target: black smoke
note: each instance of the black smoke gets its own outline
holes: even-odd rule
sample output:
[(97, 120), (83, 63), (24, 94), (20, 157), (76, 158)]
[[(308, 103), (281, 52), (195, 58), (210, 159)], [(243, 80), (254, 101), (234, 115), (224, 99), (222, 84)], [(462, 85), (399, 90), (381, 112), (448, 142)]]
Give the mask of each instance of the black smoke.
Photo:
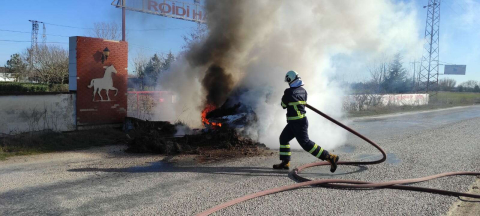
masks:
[(208, 69), (202, 81), (202, 85), (207, 92), (206, 100), (207, 98), (207, 104), (212, 104), (218, 107), (222, 105), (226, 100), (229, 94), (232, 90), (234, 83), (231, 74), (226, 73), (223, 68), (213, 63)]
[(201, 43), (193, 44), (190, 48), (186, 55), (188, 62), (195, 67), (206, 67), (208, 68), (202, 80), (202, 85), (207, 94), (206, 99), (206, 104), (212, 104), (218, 107), (224, 103), (234, 86), (233, 78), (227, 69), (231, 66), (227, 64), (235, 53), (241, 51), (245, 40), (242, 40), (242, 33), (241, 33), (243, 18), (243, 14), (242, 7), (245, 1), (229, 0), (215, 1), (207, 0), (205, 6), (205, 10), (207, 14), (207, 21), (208, 31), (206, 37)]

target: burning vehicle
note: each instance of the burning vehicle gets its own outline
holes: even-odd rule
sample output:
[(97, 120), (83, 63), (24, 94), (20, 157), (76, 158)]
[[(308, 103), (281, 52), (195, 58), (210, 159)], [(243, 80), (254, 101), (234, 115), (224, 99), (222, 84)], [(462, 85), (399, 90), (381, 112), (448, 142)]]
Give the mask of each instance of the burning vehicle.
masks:
[(253, 109), (240, 102), (231, 102), (231, 100), (227, 100), (221, 107), (217, 108), (213, 105), (207, 105), (202, 112), (202, 123), (207, 127), (228, 127), (232, 128), (243, 129), (246, 127), (253, 126), (257, 121), (257, 117)]

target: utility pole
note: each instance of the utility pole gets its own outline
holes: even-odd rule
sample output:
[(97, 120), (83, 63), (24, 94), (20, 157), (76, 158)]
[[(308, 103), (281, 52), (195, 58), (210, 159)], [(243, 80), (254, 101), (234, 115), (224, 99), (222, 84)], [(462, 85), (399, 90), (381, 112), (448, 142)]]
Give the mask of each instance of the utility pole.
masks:
[(44, 42), (46, 42), (46, 29), (44, 23), (36, 20), (28, 20), (32, 23), (31, 42), (31, 49), (29, 55), (30, 53), (30, 67), (34, 66), (33, 65), (35, 54), (38, 48), (38, 44), (37, 42), (39, 27), (39, 23), (42, 23), (43, 25), (43, 31), (44, 29), (43, 36)]
[(43, 45), (46, 45), (47, 38), (46, 35), (46, 27), (44, 22), (43, 25), (43, 32), (42, 39)]
[(425, 31), (425, 36), (424, 53), (422, 57), (421, 62), (419, 77), (419, 86), (418, 90), (427, 93), (433, 90), (438, 91), (439, 60), (439, 46), (440, 14), (440, 6), (441, 0), (428, 0), (428, 5), (422, 8), (427, 8), (427, 15)]
[(37, 42), (39, 26), (39, 23), (43, 23), (35, 20), (29, 20), (32, 24), (31, 41), (31, 47), (32, 51), (35, 51), (37, 48)]
[(125, 29), (126, 31), (125, 26), (126, 26), (125, 19), (126, 12), (125, 5), (125, 1), (127, 0), (122, 0), (122, 7), (123, 5), (122, 10), (122, 41), (125, 41)]
[[(126, 23), (125, 19), (126, 15), (126, 0), (118, 0), (115, 6), (117, 7), (115, 8), (122, 7), (122, 41), (126, 41), (125, 36), (126, 27), (125, 29)], [(143, 7), (145, 3), (144, 1), (143, 1), (142, 2)], [(112, 4), (113, 6), (113, 1)], [(121, 2), (121, 7), (120, 5)]]
[(413, 82), (413, 86), (415, 93), (418, 89), (418, 83), (419, 81), (416, 76), (416, 63), (420, 63), (422, 62), (414, 61), (409, 63), (413, 64), (413, 74), (412, 78)]

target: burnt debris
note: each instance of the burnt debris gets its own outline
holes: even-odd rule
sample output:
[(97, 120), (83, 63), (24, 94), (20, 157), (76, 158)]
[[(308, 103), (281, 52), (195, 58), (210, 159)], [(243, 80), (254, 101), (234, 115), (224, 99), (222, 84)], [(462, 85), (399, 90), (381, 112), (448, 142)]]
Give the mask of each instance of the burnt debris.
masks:
[(132, 118), (128, 118), (124, 128), (129, 129), (128, 133), (130, 138), (127, 144), (127, 152), (138, 153), (153, 153), (170, 155), (183, 154), (202, 154), (206, 151), (219, 150), (228, 150), (223, 153), (227, 156), (248, 155), (257, 155), (261, 153), (263, 149), (267, 149), (265, 145), (244, 136), (235, 129), (227, 126), (221, 127), (214, 129), (197, 130), (190, 134), (179, 137), (174, 135), (178, 132), (176, 129), (180, 124), (174, 125), (167, 122), (159, 122), (145, 121)]

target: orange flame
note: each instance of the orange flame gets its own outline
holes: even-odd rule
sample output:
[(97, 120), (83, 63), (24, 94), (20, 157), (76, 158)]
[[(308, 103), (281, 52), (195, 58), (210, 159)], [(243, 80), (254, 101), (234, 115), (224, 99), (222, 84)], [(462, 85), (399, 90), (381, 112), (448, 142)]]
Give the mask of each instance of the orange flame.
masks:
[(221, 127), (222, 125), (221, 123), (209, 122), (207, 118), (206, 117), (207, 113), (209, 113), (211, 111), (216, 109), (217, 108), (213, 105), (209, 104), (208, 103), (202, 112), (201, 116), (203, 124), (206, 125), (211, 125), (215, 127)]

